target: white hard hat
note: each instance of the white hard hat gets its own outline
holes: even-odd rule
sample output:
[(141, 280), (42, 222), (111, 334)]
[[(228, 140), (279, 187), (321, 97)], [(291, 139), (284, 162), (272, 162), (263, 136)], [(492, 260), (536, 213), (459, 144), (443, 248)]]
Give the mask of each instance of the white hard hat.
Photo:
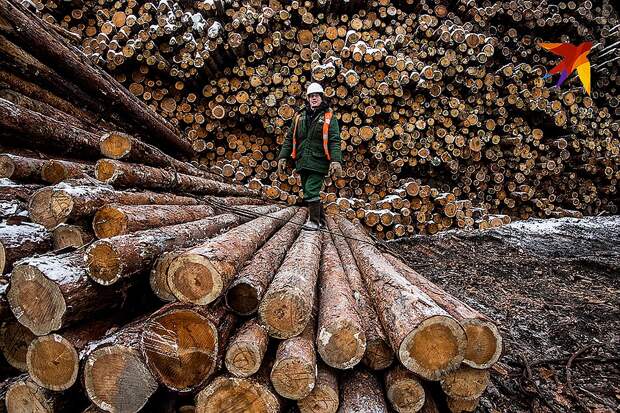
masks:
[(308, 96), (313, 93), (319, 93), (324, 94), (324, 92), (323, 87), (319, 84), (315, 82), (316, 83), (312, 83), (308, 86), (306, 95)]

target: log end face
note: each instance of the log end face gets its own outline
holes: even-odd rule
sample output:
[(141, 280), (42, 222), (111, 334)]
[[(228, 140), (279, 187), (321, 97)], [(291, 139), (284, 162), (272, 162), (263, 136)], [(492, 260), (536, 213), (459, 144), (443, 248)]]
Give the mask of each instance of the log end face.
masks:
[(28, 209), (29, 215), (33, 222), (40, 224), (49, 229), (53, 228), (67, 220), (73, 208), (73, 201), (70, 195), (63, 191), (55, 190), (50, 187), (45, 187), (35, 192), (30, 199)]
[(230, 345), (226, 353), (225, 360), (225, 364), (228, 371), (232, 374), (238, 377), (249, 377), (258, 371), (261, 365), (263, 355), (258, 343), (248, 343), (246, 342), (241, 344), (237, 343)]
[(219, 345), (217, 328), (213, 323), (204, 317), (190, 310), (174, 310), (153, 318), (147, 323), (141, 335), (140, 344), (149, 370), (158, 377), (160, 382), (169, 388), (176, 391), (188, 391), (192, 390), (208, 379), (215, 370)]
[(65, 300), (58, 286), (47, 278), (36, 268), (25, 263), (14, 268), (11, 279), (11, 286), (7, 294), (10, 307), (17, 320), (36, 335), (45, 335), (62, 327), (62, 320), (67, 308)]
[(258, 294), (255, 288), (253, 288), (249, 283), (239, 282), (228, 290), (225, 297), (227, 306), (234, 312), (240, 315), (244, 315), (244, 316), (252, 314), (257, 310), (259, 303)]
[(127, 232), (127, 215), (121, 210), (112, 205), (108, 205), (101, 208), (95, 213), (92, 224), (95, 235), (98, 239), (108, 238), (124, 234)]
[(438, 380), (451, 371), (457, 369), (463, 360), (464, 353), (467, 342), (464, 330), (452, 317), (439, 315), (428, 318), (421, 323), (405, 337), (401, 343), (398, 354), (401, 363), (411, 371), (428, 380)]
[(298, 335), (304, 330), (310, 316), (311, 308), (308, 308), (308, 301), (303, 299), (303, 294), (294, 294), (289, 291), (279, 294), (269, 295), (264, 298), (259, 307), (259, 313), (261, 321), (266, 328), (270, 336), (280, 339), (287, 339)]
[(130, 152), (132, 146), (130, 137), (126, 135), (118, 133), (106, 133), (101, 137), (100, 144), (100, 150), (103, 156), (113, 159), (120, 159)]
[(40, 387), (30, 380), (21, 380), (14, 383), (7, 392), (5, 401), (7, 410), (8, 412), (23, 413), (53, 413), (53, 407), (48, 401)]
[(26, 358), (29, 372), (31, 377), (36, 383), (45, 388), (56, 391), (61, 391), (70, 388), (75, 382), (77, 378), (79, 367), (79, 358), (74, 346), (61, 336), (57, 334), (53, 334), (35, 338), (28, 349), (27, 358)]
[(91, 279), (99, 284), (107, 286), (113, 284), (119, 280), (122, 270), (122, 265), (120, 257), (111, 244), (104, 240), (96, 242), (89, 247), (86, 252), (85, 257), (88, 273)]
[(30, 344), (36, 336), (27, 328), (15, 321), (4, 322), (0, 330), (0, 350), (4, 356), (9, 365), (21, 371), (28, 371), (27, 359), (26, 355)]
[(314, 388), (316, 383), (316, 365), (311, 365), (298, 358), (291, 357), (278, 361), (273, 367), (271, 373), (271, 380), (276, 392), (287, 399), (298, 400), (307, 397)]
[(423, 388), (419, 381), (411, 379), (401, 379), (387, 388), (387, 398), (398, 413), (415, 413), (423, 408), (425, 401), (425, 393)]
[(96, 349), (86, 360), (84, 371), (84, 383), (89, 399), (101, 409), (113, 412), (138, 412), (145, 404), (158, 387), (157, 383), (141, 359), (137, 351), (121, 345), (112, 345)]
[(501, 334), (494, 324), (484, 320), (473, 319), (464, 321), (463, 325), (467, 338), (467, 345), (464, 357), (464, 363), (474, 368), (483, 369), (489, 368), (498, 361), (501, 355), (503, 346)]
[(15, 164), (13, 160), (10, 156), (6, 155), (0, 155), (0, 178), (8, 178), (10, 179), (15, 171)]
[(182, 302), (188, 302), (199, 305), (205, 305), (210, 303), (219, 297), (223, 290), (223, 280), (222, 273), (227, 269), (199, 255), (181, 256), (171, 263), (168, 273), (168, 284), (173, 294)]
[(63, 164), (55, 160), (50, 160), (43, 165), (41, 171), (41, 176), (42, 180), (48, 183), (52, 184), (56, 184), (66, 179), (67, 179), (68, 175), (66, 169)]
[(120, 173), (117, 169), (113, 161), (102, 159), (96, 162), (95, 169), (95, 178), (100, 181), (106, 183), (112, 183), (115, 177)]
[(298, 401), (297, 405), (301, 413), (336, 413), (339, 406), (339, 395), (332, 387), (324, 385), (317, 384), (311, 393), (306, 397)]
[(382, 370), (388, 368), (394, 361), (394, 353), (389, 345), (383, 340), (379, 339), (367, 342), (366, 349), (362, 362), (369, 368), (373, 370)]
[(6, 251), (4, 246), (1, 241), (0, 244), (0, 275), (4, 274), (4, 270), (6, 265)]
[(366, 340), (364, 331), (359, 328), (359, 324), (346, 320), (338, 325), (332, 325), (328, 324), (321, 329), (317, 336), (317, 350), (325, 363), (332, 367), (340, 369), (348, 369), (353, 367), (359, 363), (364, 355), (366, 348)]
[(224, 413), (245, 412), (268, 413), (276, 413), (280, 411), (280, 403), (274, 394), (265, 387), (259, 384), (246, 379), (233, 377), (218, 377), (199, 393), (196, 399), (196, 413)]
[(464, 365), (458, 369), (447, 374), (441, 381), (441, 387), (445, 394), (452, 398), (463, 399), (470, 399), (480, 397), (487, 387), (490, 380), (490, 374), (488, 370), (480, 370)]

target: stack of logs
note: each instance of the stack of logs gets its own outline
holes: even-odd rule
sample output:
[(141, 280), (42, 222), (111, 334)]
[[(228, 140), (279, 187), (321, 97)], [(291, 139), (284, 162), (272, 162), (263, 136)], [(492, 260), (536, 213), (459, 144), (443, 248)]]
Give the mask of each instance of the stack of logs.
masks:
[[(135, 0), (32, 0), (41, 17), (66, 32), (91, 60), (105, 68), (134, 94), (180, 130), (209, 170), (240, 183), (250, 183), (272, 198), (294, 204), (301, 194), (299, 177), (277, 175), (276, 156), (294, 113), (303, 103), (304, 89), (311, 80), (321, 82), (340, 122), (346, 178), (327, 180), (324, 194), (332, 209), (360, 218), (381, 238), (393, 238), (412, 233), (438, 231), (447, 228), (485, 228), (532, 216), (555, 217), (618, 212), (620, 88), (620, 22), (612, 1), (506, 1), (460, 0), (456, 2), (388, 0), (329, 2), (261, 0), (241, 1), (204, 0), (139, 2)], [(592, 40), (592, 96), (587, 95), (574, 75), (559, 89), (542, 77), (559, 59), (536, 44), (540, 42), (578, 42)], [(404, 192), (411, 181), (418, 183), (430, 196)]]

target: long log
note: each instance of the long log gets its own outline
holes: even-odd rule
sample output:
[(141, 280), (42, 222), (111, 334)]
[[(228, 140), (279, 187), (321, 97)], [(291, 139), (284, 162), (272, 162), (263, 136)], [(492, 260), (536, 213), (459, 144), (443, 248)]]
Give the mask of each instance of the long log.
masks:
[(195, 198), (147, 191), (139, 192), (116, 191), (106, 186), (96, 186), (74, 185), (65, 182), (52, 186), (43, 188), (32, 195), (29, 204), (29, 213), (32, 220), (48, 228), (52, 228), (68, 221), (91, 216), (102, 206), (109, 203), (115, 203), (137, 205), (144, 204), (195, 205), (199, 203)]
[(108, 238), (144, 230), (154, 228), (184, 223), (199, 220), (216, 215), (216, 211), (213, 207), (206, 205), (132, 205), (110, 204), (102, 207), (95, 213), (92, 224), (94, 232), (97, 238)]
[(137, 188), (167, 190), (175, 192), (186, 192), (191, 193), (224, 196), (251, 196), (258, 197), (258, 193), (240, 185), (229, 184), (197, 176), (190, 175), (139, 164), (134, 164), (108, 159), (100, 159), (95, 166), (95, 175), (98, 180), (116, 187), (133, 187)]
[(271, 336), (281, 339), (293, 337), (300, 334), (306, 327), (311, 317), (313, 305), (315, 298), (315, 287), (318, 277), (322, 238), (322, 233), (317, 231), (309, 231), (303, 230), (287, 254), (282, 264), (275, 275), (259, 306), (258, 313), (261, 321), (266, 327)]
[(465, 304), (422, 276), (395, 257), (388, 253), (384, 253), (385, 258), (406, 278), (413, 284), (419, 287), (463, 326), (467, 337), (467, 344), (463, 362), (475, 368), (486, 369), (493, 365), (499, 358), (503, 349), (501, 336), (495, 324), (482, 314)]
[(333, 372), (320, 363), (318, 366), (316, 383), (313, 389), (307, 397), (297, 401), (297, 406), (301, 413), (336, 413), (339, 406), (339, 391), (338, 382), (336, 376)]
[(426, 380), (438, 380), (449, 372), (455, 370), (462, 362), (467, 341), (463, 328), (444, 310), (425, 293), (404, 278), (394, 268), (370, 242), (368, 237), (357, 227), (347, 220), (338, 217), (337, 221), (344, 235), (348, 237), (348, 241), (382, 324), (385, 329), (392, 348), (403, 365)]
[(2, 323), (0, 327), (0, 350), (9, 364), (10, 365), (20, 371), (26, 372), (28, 370), (27, 365), (27, 354), (28, 348), (35, 336), (31, 331), (13, 319)]
[(45, 182), (52, 184), (56, 184), (67, 179), (76, 178), (81, 178), (90, 176), (94, 176), (94, 166), (90, 164), (57, 159), (59, 160), (50, 160), (46, 162), (41, 169), (41, 179)]
[(232, 314), (226, 312), (223, 305), (210, 308), (179, 303), (173, 303), (163, 307), (150, 316), (143, 326), (140, 341), (140, 349), (147, 367), (157, 381), (173, 391), (188, 392), (199, 388), (208, 381), (221, 364), (227, 343), (233, 327), (235, 318)]
[(400, 365), (397, 365), (386, 373), (385, 380), (385, 386), (387, 398), (395, 410), (399, 413), (414, 413), (420, 411), (426, 402), (425, 391), (418, 377)]
[(356, 301), (356, 307), (363, 323), (366, 339), (366, 350), (362, 362), (371, 369), (376, 370), (384, 369), (390, 366), (394, 359), (394, 353), (390, 347), (385, 333), (380, 323), (376, 312), (373, 306), (356, 263), (355, 259), (345, 238), (340, 235), (341, 231), (330, 216), (327, 220), (330, 231), (332, 231), (332, 239), (337, 249), (354, 297)]
[(46, 161), (41, 159), (30, 158), (6, 153), (1, 155), (0, 156), (0, 178), (6, 178), (21, 182), (41, 182), (41, 171)]
[(366, 337), (347, 277), (331, 237), (323, 236), (323, 242), (319, 281), (319, 312), (316, 342), (318, 352), (325, 363), (333, 368), (344, 369), (350, 369), (360, 362), (366, 350)]
[(18, 200), (22, 202), (28, 202), (33, 193), (42, 188), (42, 186), (38, 184), (19, 184), (12, 181), (8, 179), (0, 179), (0, 200), (9, 201)]
[(11, 271), (15, 262), (22, 258), (48, 251), (52, 248), (52, 240), (51, 233), (42, 226), (37, 224), (26, 222), (21, 222), (13, 224), (9, 222), (2, 222), (0, 225), (0, 274)]
[(299, 234), (307, 216), (306, 208), (301, 208), (291, 220), (287, 223), (263, 245), (239, 273), (226, 292), (226, 302), (229, 308), (241, 315), (249, 315), (255, 313), (276, 272), (282, 263), (286, 254)]
[(226, 351), (225, 360), (225, 364), (228, 371), (232, 374), (238, 377), (248, 377), (258, 372), (263, 361), (267, 348), (269, 337), (265, 328), (255, 319), (251, 319), (241, 326), (229, 343)]
[(356, 369), (350, 374), (344, 377), (340, 385), (340, 396), (341, 402), (337, 413), (353, 413), (365, 411), (376, 413), (387, 413), (388, 409), (382, 388), (377, 379), (369, 372), (363, 369)]
[[(87, 249), (84, 255), (88, 274), (92, 280), (101, 285), (111, 285), (124, 278), (129, 278), (140, 274), (148, 270), (158, 256), (175, 248), (186, 248), (194, 245), (206, 238), (210, 238), (223, 231), (227, 231), (236, 226), (250, 221), (253, 217), (248, 215), (234, 214), (223, 214), (201, 220), (147, 230), (96, 241)], [(247, 211), (253, 211), (257, 213), (269, 213), (276, 210), (277, 206), (266, 206), (262, 207), (249, 207)]]
[(297, 211), (297, 207), (290, 207), (256, 219), (209, 240), (181, 254), (171, 262), (168, 272), (168, 285), (175, 296), (181, 301), (204, 305), (212, 302), (222, 294), (230, 284), (240, 268), (267, 240), (274, 233), (286, 223)]
[(226, 374), (222, 376), (217, 377), (196, 395), (196, 413), (227, 413), (242, 412), (265, 413), (279, 413), (282, 407), (280, 401), (269, 384), (267, 378), (260, 374), (246, 378), (241, 378)]

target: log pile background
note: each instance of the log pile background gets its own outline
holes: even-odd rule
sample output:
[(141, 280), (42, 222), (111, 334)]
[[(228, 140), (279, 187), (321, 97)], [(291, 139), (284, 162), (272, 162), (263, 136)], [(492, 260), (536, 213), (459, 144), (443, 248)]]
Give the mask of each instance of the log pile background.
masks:
[[(460, 0), (455, 2), (388, 0), (336, 2), (224, 1), (86, 1), (32, 0), (42, 18), (67, 30), (88, 57), (111, 73), (133, 93), (170, 122), (193, 147), (200, 162), (218, 174), (263, 190), (270, 198), (295, 203), (301, 191), (298, 176), (277, 176), (275, 159), (293, 114), (303, 102), (304, 89), (311, 80), (322, 82), (340, 121), (345, 155), (345, 178), (327, 181), (324, 198), (331, 211), (340, 211), (362, 220), (380, 238), (390, 239), (414, 233), (433, 233), (450, 227), (469, 228), (495, 227), (519, 218), (593, 215), (605, 211), (617, 214), (620, 143), (618, 15), (610, 1), (503, 1)], [(595, 42), (589, 57), (592, 63), (592, 96), (587, 95), (574, 75), (560, 88), (552, 87), (556, 79), (541, 79), (560, 59), (537, 46), (537, 42), (587, 41)]]

